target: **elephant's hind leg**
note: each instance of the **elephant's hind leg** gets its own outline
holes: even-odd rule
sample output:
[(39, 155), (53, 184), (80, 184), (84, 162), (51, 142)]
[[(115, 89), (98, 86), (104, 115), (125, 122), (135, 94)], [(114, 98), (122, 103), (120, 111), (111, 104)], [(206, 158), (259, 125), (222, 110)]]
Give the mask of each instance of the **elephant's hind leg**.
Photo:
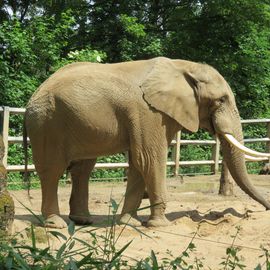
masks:
[(41, 181), (42, 195), (42, 206), (41, 208), (42, 214), (45, 219), (45, 226), (55, 228), (62, 228), (66, 227), (66, 223), (60, 216), (57, 193), (59, 179), (64, 172), (65, 166), (61, 166), (58, 164), (57, 166), (52, 164), (47, 166), (40, 166), (36, 164), (36, 169)]
[(129, 165), (128, 176), (126, 192), (125, 197), (124, 204), (119, 222), (123, 224), (127, 224), (127, 223), (134, 226), (140, 226), (142, 222), (138, 219), (137, 214), (137, 209), (139, 208), (145, 189), (145, 184), (143, 178), (141, 174), (134, 166), (132, 162), (131, 156), (129, 159)]
[(77, 224), (84, 225), (91, 224), (92, 220), (89, 213), (88, 204), (89, 193), (88, 190), (88, 183), (90, 175), (96, 163), (96, 159), (92, 159), (90, 160), (83, 160), (72, 162), (70, 170), (72, 179), (72, 189), (70, 201), (70, 213), (69, 218)]

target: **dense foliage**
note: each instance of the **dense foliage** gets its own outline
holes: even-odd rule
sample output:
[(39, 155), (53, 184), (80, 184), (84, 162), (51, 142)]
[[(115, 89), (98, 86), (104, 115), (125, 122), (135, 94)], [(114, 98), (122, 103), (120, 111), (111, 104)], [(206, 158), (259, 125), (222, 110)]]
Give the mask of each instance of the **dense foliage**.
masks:
[[(270, 4), (268, 0), (150, 0), (131, 0), (127, 1), (113, 0), (48, 0), (1, 0), (0, 5), (0, 105), (19, 107), (24, 107), (34, 90), (52, 73), (61, 66), (74, 61), (114, 62), (149, 58), (162, 55), (168, 57), (204, 62), (212, 65), (220, 71), (230, 84), (235, 94), (242, 118), (270, 118)], [(11, 132), (21, 130), (18, 119), (11, 119)]]
[(39, 84), (43, 81), (57, 68), (71, 61), (96, 61), (113, 62), (137, 59), (144, 59), (162, 55), (170, 57), (206, 62), (216, 67), (231, 84), (236, 94), (241, 113), (246, 117), (265, 117), (270, 115), (270, 11), (269, 1), (257, 0), (188, 0), (154, 0), (150, 1), (140, 0), (121, 1), (117, 0), (101, 1), (103, 0), (51, 1), (37, 0), (19, 1), (4, 0), (0, 2), (0, 104), (12, 106), (25, 106), (29, 97)]

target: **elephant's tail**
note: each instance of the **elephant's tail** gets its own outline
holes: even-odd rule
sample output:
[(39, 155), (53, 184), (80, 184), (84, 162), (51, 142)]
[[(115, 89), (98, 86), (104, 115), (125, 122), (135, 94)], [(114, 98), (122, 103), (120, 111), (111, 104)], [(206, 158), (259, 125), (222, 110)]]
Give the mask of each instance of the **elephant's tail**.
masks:
[(28, 171), (28, 150), (27, 133), (25, 119), (24, 117), (23, 126), (23, 142), (24, 160), (24, 180), (25, 186), (26, 186), (28, 191), (28, 195), (29, 195), (30, 189), (30, 179)]

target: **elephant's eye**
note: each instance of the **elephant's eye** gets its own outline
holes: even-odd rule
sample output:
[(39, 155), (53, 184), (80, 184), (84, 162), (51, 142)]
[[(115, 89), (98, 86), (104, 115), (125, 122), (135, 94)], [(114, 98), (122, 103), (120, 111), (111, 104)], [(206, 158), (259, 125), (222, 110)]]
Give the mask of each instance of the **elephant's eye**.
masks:
[(222, 105), (226, 102), (227, 98), (227, 96), (223, 95), (225, 96), (220, 97), (222, 98), (215, 99), (212, 103), (212, 111), (214, 111), (218, 109)]
[(220, 98), (219, 101), (220, 103), (224, 103), (226, 100), (226, 96), (224, 96)]
[(225, 95), (220, 98), (216, 99), (214, 103), (216, 107), (218, 107), (226, 102), (227, 98), (227, 96)]

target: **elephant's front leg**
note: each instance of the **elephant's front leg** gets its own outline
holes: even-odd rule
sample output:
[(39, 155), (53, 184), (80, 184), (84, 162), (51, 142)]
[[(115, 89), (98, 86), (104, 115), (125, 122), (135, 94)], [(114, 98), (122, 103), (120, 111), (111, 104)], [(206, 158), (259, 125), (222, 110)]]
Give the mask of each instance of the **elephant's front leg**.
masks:
[(146, 225), (150, 227), (167, 226), (171, 223), (169, 221), (165, 216), (165, 212), (167, 201), (166, 177), (166, 167), (164, 166), (165, 162), (164, 164), (153, 164), (152, 172), (145, 177), (146, 184), (150, 201), (151, 209), (151, 214), (149, 219)]
[(144, 178), (150, 201), (151, 214), (147, 224), (148, 227), (166, 226), (170, 224), (170, 223), (166, 217), (165, 212), (167, 200), (166, 175), (167, 146), (163, 147), (159, 145), (158, 147), (154, 147), (150, 150), (143, 151), (137, 158), (135, 162)]
[(95, 159), (91, 160), (83, 160), (72, 163), (70, 170), (72, 179), (72, 189), (70, 201), (70, 213), (69, 218), (77, 224), (82, 225), (92, 224), (92, 220), (89, 213), (88, 206), (88, 183), (91, 172), (95, 165), (96, 161)]
[(132, 158), (130, 156), (129, 159), (129, 164), (128, 177), (124, 203), (119, 223), (124, 224), (129, 224), (133, 226), (140, 226), (142, 222), (138, 219), (137, 214), (137, 209), (139, 208), (145, 189), (145, 184), (143, 178), (141, 174), (134, 166), (132, 162)]

